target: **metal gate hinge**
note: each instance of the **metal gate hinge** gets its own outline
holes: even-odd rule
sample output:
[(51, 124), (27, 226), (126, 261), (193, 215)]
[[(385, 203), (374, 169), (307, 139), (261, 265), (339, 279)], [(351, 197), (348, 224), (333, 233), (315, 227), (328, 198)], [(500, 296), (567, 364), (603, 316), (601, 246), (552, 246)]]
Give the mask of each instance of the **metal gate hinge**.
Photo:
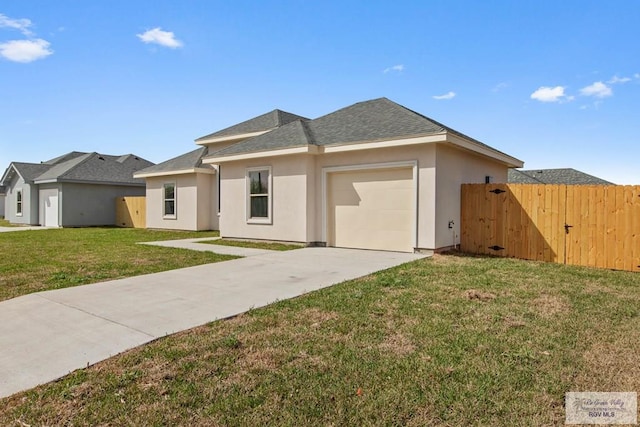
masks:
[(488, 192), (495, 193), (497, 195), (503, 193), (507, 191), (499, 189), (493, 189), (495, 190), (491, 190)]

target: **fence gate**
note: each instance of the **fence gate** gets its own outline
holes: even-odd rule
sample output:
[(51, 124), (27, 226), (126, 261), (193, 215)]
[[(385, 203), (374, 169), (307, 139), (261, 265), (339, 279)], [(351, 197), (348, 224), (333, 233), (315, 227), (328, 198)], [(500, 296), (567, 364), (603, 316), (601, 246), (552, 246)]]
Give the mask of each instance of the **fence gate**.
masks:
[(128, 196), (126, 197), (118, 197), (115, 199), (116, 203), (116, 226), (134, 228), (146, 228), (146, 198), (143, 196)]
[(597, 267), (634, 271), (640, 271), (640, 186), (501, 184), (464, 184), (462, 188), (461, 215), (461, 249), (466, 252)]

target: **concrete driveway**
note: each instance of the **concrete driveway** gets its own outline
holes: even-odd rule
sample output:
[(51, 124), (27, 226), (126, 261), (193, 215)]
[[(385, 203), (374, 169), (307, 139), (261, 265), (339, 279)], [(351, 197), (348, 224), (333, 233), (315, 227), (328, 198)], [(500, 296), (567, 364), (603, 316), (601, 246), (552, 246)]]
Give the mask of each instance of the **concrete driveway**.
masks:
[(246, 258), (83, 286), (36, 293), (0, 302), (0, 398), (59, 378), (74, 370), (88, 366), (124, 351), (167, 335), (263, 306), (397, 265), (422, 258), (427, 255), (330, 248), (306, 248), (287, 252), (262, 252)]

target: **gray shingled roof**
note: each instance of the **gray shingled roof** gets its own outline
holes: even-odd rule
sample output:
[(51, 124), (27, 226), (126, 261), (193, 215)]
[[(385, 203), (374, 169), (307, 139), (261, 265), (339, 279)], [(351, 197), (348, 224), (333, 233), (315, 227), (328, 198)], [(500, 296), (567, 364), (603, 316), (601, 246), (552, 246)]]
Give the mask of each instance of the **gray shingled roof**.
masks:
[(310, 138), (308, 126), (309, 122), (307, 121), (298, 120), (281, 127), (262, 135), (242, 141), (214, 152), (209, 156), (228, 155), (243, 153), (289, 148), (302, 146), (306, 146), (314, 143)]
[(14, 167), (15, 169), (26, 182), (31, 182), (41, 174), (45, 172), (50, 166), (43, 164), (16, 162), (12, 162), (9, 168)]
[(297, 120), (308, 120), (307, 118), (277, 109), (253, 118), (232, 126), (202, 137), (196, 139), (196, 142), (210, 138), (219, 137), (238, 135), (255, 132), (270, 130), (287, 124)]
[(254, 137), (212, 153), (211, 156), (220, 156), (238, 154), (301, 146), (309, 144), (321, 146), (346, 143), (354, 143), (404, 138), (450, 132), (472, 140), (478, 144), (488, 147), (484, 144), (443, 125), (438, 122), (398, 104), (386, 98), (380, 98), (358, 103), (310, 121), (297, 121), (284, 126), (276, 130)]
[(200, 147), (200, 148), (158, 164), (138, 171), (135, 173), (138, 174), (159, 173), (193, 169), (201, 166), (202, 162), (202, 158), (206, 155), (208, 151), (207, 147)]
[(613, 183), (571, 168), (562, 168), (558, 169), (545, 169), (527, 170), (509, 169), (508, 174), (508, 183), (544, 184), (597, 185), (614, 185)]
[(41, 162), (42, 164), (53, 165), (82, 156), (88, 154), (83, 152), (72, 151), (72, 152), (67, 153), (55, 158), (51, 159), (50, 160)]
[(144, 180), (133, 178), (133, 173), (138, 170), (154, 164), (135, 155), (114, 156), (91, 153), (72, 152), (39, 164), (14, 162), (10, 163), (26, 181), (37, 183), (49, 181), (62, 182), (83, 182), (103, 184), (144, 185)]

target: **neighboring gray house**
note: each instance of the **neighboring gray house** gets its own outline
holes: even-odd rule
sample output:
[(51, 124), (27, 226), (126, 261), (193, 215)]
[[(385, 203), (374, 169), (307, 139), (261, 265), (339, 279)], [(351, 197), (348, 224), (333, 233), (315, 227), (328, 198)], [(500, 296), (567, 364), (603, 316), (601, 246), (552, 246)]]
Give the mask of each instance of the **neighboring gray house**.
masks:
[(5, 214), (5, 191), (6, 191), (4, 186), (0, 186), (0, 218), (4, 218)]
[(72, 152), (39, 164), (12, 162), (1, 177), (0, 184), (6, 187), (5, 217), (12, 223), (18, 224), (51, 226), (56, 227), (110, 225), (115, 225), (115, 198), (125, 196), (145, 196), (145, 181), (133, 178), (133, 173), (154, 164), (132, 154), (120, 156), (104, 155), (97, 153)]
[(528, 170), (510, 169), (508, 172), (508, 183), (537, 184), (558, 184), (581, 185), (615, 185), (615, 184), (599, 178), (571, 168), (562, 168), (560, 169), (540, 169)]

